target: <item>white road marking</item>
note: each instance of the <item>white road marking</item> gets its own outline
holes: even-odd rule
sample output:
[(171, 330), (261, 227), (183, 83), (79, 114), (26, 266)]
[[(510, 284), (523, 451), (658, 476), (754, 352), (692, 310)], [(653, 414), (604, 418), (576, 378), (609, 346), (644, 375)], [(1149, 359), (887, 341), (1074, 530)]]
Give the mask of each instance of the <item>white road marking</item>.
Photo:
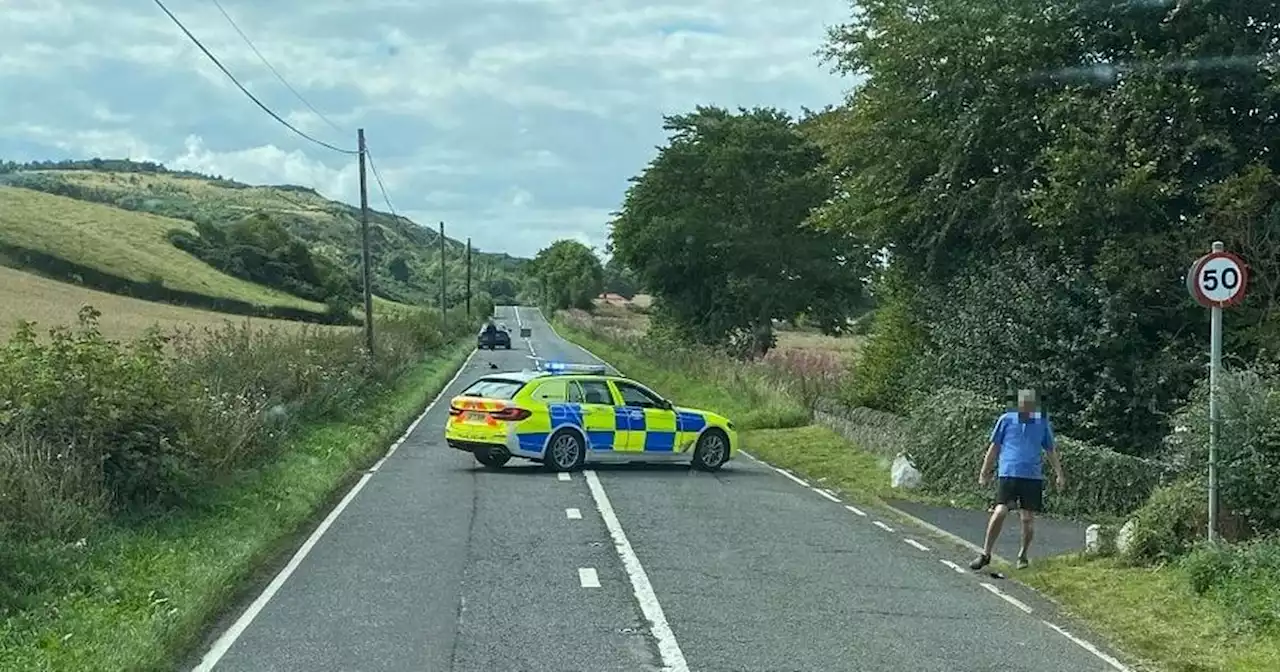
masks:
[(523, 324), (520, 316), (519, 305), (513, 306), (515, 317), (517, 322), (518, 328), (523, 328)]
[(840, 503), (839, 499), (827, 491), (826, 490), (814, 488), (815, 492), (816, 492), (829, 500), (833, 502)]
[(578, 572), (581, 587), (586, 588), (599, 588), (601, 586), (597, 572), (594, 568), (579, 568)]
[(810, 487), (809, 483), (791, 473), (790, 472), (780, 468), (774, 467), (775, 471), (783, 475), (802, 486), (806, 487)]
[(940, 562), (949, 567), (958, 573), (962, 574), (966, 574), (965, 569), (953, 562), (949, 560), (945, 559), (941, 559)]
[(873, 524), (888, 532), (894, 532), (894, 529), (886, 524), (880, 521), (874, 521)]
[(1132, 672), (1130, 669), (1119, 661), (1103, 652), (1090, 643), (1073, 635), (1062, 628), (1048, 621), (1042, 621), (1048, 626), (1061, 634), (1108, 664), (1119, 672)]
[(930, 549), (923, 544), (913, 539), (905, 538), (904, 542), (922, 551), (928, 552)]
[(582, 515), (579, 509), (575, 508), (567, 508), (566, 513), (567, 519), (574, 520), (578, 520), (582, 519)]
[(855, 507), (849, 505), (845, 505), (845, 508), (856, 515), (862, 517), (866, 517), (866, 513)]
[(644, 616), (651, 624), (651, 631), (657, 643), (665, 672), (689, 672), (689, 667), (670, 627), (646, 573), (630, 544), (614, 512), (613, 508), (595, 472), (589, 469), (585, 474), (588, 485), (598, 510), (608, 529), (633, 587), (633, 591)]
[(416, 429), (423, 419), (439, 402), (467, 368), (477, 351), (473, 350), (455, 374), (387, 452), (371, 469), (367, 471), (329, 513), (295, 553), (287, 564), (229, 628), (215, 642), (192, 672), (209, 672), (215, 667), (295, 571), (331, 526), (365, 486), (382, 465)]
[(570, 481), (571, 477), (570, 473), (566, 472), (558, 472), (558, 481)]
[(992, 584), (983, 581), (980, 585), (995, 595), (1003, 599), (1026, 613), (1032, 613), (1032, 608), (1013, 597), (1004, 593)]

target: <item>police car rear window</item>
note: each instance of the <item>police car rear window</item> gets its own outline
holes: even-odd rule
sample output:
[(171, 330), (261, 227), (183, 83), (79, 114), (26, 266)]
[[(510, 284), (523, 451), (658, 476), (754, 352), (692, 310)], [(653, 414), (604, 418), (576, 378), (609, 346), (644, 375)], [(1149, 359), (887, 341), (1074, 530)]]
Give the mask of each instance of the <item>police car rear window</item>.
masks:
[(524, 382), (502, 379), (488, 378), (477, 381), (463, 391), (460, 396), (465, 396), (492, 399), (510, 400), (523, 386)]

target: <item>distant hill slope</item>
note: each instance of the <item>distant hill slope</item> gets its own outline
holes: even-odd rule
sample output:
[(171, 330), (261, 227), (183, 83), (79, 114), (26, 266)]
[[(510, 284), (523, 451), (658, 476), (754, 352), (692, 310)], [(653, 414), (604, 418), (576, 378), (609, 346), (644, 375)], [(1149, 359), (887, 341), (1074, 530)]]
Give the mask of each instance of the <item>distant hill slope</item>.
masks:
[[(0, 183), (139, 212), (163, 216), (195, 224), (182, 228), (189, 233), (172, 240), (233, 275), (246, 278), (261, 265), (251, 254), (249, 263), (235, 258), (240, 240), (223, 241), (221, 249), (210, 253), (191, 247), (246, 227), (259, 239), (272, 237), (277, 226), (303, 242), (316, 263), (318, 278), (311, 282), (273, 283), (274, 277), (253, 280), (316, 299), (327, 292), (312, 287), (330, 283), (325, 277), (328, 264), (342, 270), (344, 282), (358, 288), (360, 256), (359, 208), (326, 199), (310, 188), (291, 186), (251, 186), (215, 177), (168, 170), (156, 164), (117, 160), (93, 160), (72, 162), (20, 164), (0, 163)], [(400, 303), (438, 306), (440, 269), (439, 235), (433, 228), (371, 209), (370, 222), (374, 293)], [(514, 302), (534, 291), (524, 271), (529, 260), (498, 253), (472, 252), (473, 293), (487, 292), (498, 303)], [(447, 302), (458, 306), (465, 297), (465, 243), (445, 237)]]
[[(324, 311), (326, 306), (222, 273), (171, 244), (166, 236), (174, 229), (195, 230), (190, 222), (135, 212), (19, 188), (0, 186), (0, 262), (113, 292), (153, 300), (186, 303), (224, 312), (298, 318)], [(261, 306), (269, 310), (255, 311), (251, 306)]]

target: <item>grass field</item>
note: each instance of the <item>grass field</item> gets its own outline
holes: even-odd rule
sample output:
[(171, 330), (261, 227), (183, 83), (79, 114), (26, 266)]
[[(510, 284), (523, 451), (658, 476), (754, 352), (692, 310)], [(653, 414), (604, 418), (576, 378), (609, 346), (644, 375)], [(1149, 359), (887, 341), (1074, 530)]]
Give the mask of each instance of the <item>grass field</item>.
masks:
[(265, 306), (285, 306), (323, 312), (325, 306), (223, 274), (191, 255), (173, 246), (165, 236), (172, 229), (195, 230), (190, 222), (129, 211), (24, 189), (0, 186), (0, 241), (52, 255), (133, 281), (147, 282), (160, 277), (166, 287), (213, 297), (235, 299)]
[(141, 300), (88, 289), (0, 266), (0, 341), (7, 339), (20, 321), (36, 321), (42, 334), (49, 327), (75, 325), (80, 306), (88, 304), (102, 312), (100, 327), (104, 335), (113, 339), (127, 339), (140, 335), (153, 325), (167, 332), (180, 328), (218, 327), (227, 321), (236, 324), (248, 323), (265, 329), (275, 327), (286, 329), (351, 329), (357, 327), (333, 327), (297, 322), (237, 316)]

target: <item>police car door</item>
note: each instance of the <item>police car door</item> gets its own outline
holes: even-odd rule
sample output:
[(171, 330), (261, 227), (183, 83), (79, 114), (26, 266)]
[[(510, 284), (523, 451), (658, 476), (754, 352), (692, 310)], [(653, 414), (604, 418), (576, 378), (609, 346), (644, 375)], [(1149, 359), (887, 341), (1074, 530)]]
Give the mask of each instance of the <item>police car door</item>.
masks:
[(622, 412), (627, 416), (628, 426), (628, 444), (626, 450), (652, 452), (673, 452), (676, 447), (676, 415), (674, 411), (667, 408), (659, 396), (638, 385), (621, 381), (614, 381), (614, 385), (618, 391), (623, 404)]
[(579, 379), (569, 382), (569, 404), (581, 410), (580, 425), (587, 435), (591, 450), (600, 451), (623, 450), (615, 430), (615, 407), (612, 394), (606, 382), (602, 380)]

